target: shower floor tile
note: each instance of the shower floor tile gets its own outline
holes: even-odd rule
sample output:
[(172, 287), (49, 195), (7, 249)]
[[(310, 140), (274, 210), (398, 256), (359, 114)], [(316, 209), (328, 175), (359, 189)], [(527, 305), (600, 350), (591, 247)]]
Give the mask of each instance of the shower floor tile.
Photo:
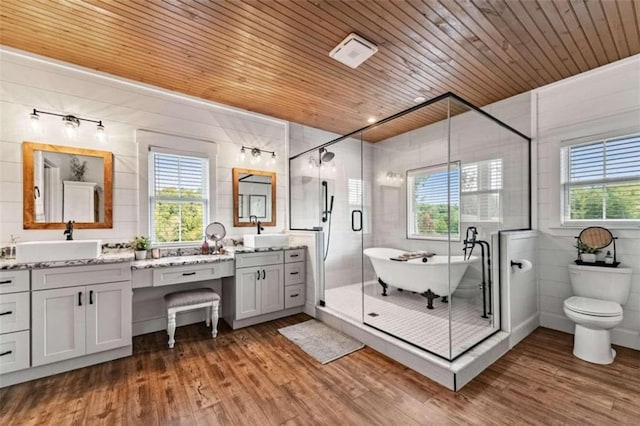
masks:
[(491, 326), (492, 319), (482, 318), (481, 307), (466, 298), (450, 298), (451, 310), (451, 331), (449, 327), (449, 304), (434, 299), (434, 310), (426, 310), (426, 298), (408, 291), (401, 292), (392, 288), (388, 290), (388, 296), (382, 296), (380, 287), (375, 281), (365, 284), (365, 297), (361, 298), (361, 284), (354, 284), (325, 290), (325, 302), (327, 306), (358, 321), (362, 321), (364, 312), (365, 323), (445, 358), (449, 358), (449, 338), (451, 333), (452, 354), (453, 358), (493, 333), (496, 329)]

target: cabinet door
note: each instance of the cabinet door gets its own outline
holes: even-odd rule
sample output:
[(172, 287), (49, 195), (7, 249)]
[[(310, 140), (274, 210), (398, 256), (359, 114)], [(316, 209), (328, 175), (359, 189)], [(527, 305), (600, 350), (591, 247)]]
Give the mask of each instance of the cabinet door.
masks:
[(32, 292), (32, 347), (33, 367), (85, 355), (85, 311), (87, 300), (85, 287), (75, 287)]
[(132, 314), (131, 307), (132, 295), (131, 284), (129, 281), (86, 286), (86, 353), (89, 354), (108, 350), (133, 344), (131, 334), (132, 323)]
[(251, 267), (249, 268), (242, 268), (236, 269), (236, 319), (239, 320), (255, 316), (261, 314), (261, 302), (260, 285), (261, 281), (259, 279), (262, 269), (257, 267)]
[(270, 265), (261, 268), (261, 278), (260, 282), (261, 296), (261, 313), (264, 314), (285, 309), (284, 308), (284, 269), (283, 265)]

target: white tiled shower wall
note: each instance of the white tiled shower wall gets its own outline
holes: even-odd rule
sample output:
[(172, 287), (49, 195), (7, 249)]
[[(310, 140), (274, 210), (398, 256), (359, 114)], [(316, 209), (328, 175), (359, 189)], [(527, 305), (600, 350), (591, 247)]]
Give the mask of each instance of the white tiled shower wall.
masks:
[[(107, 143), (99, 143), (95, 137), (95, 125), (82, 122), (76, 139), (70, 140), (61, 133), (62, 126), (58, 117), (40, 116), (45, 132), (35, 141), (54, 144), (110, 151), (114, 154), (113, 228), (101, 230), (76, 230), (77, 239), (97, 238), (107, 242), (129, 241), (136, 233), (148, 234), (138, 223), (138, 203), (146, 202), (138, 197), (138, 159), (135, 129), (145, 129), (213, 142), (218, 145), (216, 195), (214, 199), (216, 215), (209, 219), (222, 222), (227, 228), (228, 235), (237, 235), (256, 231), (252, 228), (233, 228), (231, 172), (232, 167), (246, 167), (277, 172), (277, 227), (267, 228), (267, 232), (283, 232), (286, 228), (285, 206), (287, 194), (286, 190), (287, 122), (172, 94), (168, 91), (152, 90), (70, 66), (3, 48), (0, 52), (1, 69), (0, 82), (1, 115), (0, 150), (0, 246), (8, 245), (10, 234), (18, 235), (21, 241), (62, 239), (62, 230), (22, 230), (22, 175), (21, 142), (34, 139), (29, 134), (28, 115), (33, 108), (59, 113), (69, 113), (85, 118), (103, 120), (109, 136)], [(240, 145), (255, 146), (277, 152), (277, 162), (273, 166), (269, 160), (257, 165), (239, 161)]]

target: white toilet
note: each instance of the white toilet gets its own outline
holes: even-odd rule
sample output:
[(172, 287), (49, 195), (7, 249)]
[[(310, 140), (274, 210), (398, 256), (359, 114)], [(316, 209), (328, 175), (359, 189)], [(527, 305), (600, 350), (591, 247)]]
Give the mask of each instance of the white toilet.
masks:
[(577, 357), (586, 361), (598, 364), (612, 364), (616, 354), (611, 347), (610, 330), (616, 327), (623, 321), (623, 311), (621, 305), (625, 304), (630, 294), (632, 269), (623, 267), (614, 268), (569, 264), (569, 272), (571, 285), (574, 295), (564, 301), (564, 311), (567, 317), (576, 323), (575, 329), (573, 354)]

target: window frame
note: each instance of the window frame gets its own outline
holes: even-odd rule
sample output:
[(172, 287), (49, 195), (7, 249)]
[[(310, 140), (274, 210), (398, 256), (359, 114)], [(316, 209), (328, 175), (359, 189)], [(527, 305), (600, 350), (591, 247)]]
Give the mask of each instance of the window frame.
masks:
[[(607, 142), (624, 139), (639, 138), (640, 134), (638, 131), (628, 134), (594, 138), (566, 141), (560, 146), (560, 191), (560, 226), (564, 228), (572, 228), (594, 226), (606, 226), (613, 229), (618, 228), (637, 228), (640, 224), (640, 219), (570, 219), (570, 198), (569, 193), (571, 188), (597, 185), (601, 185), (605, 186), (609, 184), (633, 183), (640, 184), (640, 176), (633, 178), (624, 177), (595, 179), (582, 180), (578, 182), (570, 182), (570, 152), (572, 148), (603, 143), (605, 152)], [(606, 209), (606, 198), (603, 201), (603, 209)], [(602, 173), (606, 174), (606, 162)], [(606, 197), (605, 192), (603, 192), (603, 197)]]
[[(149, 184), (148, 191), (148, 213), (149, 217), (148, 226), (148, 234), (152, 244), (165, 246), (188, 245), (200, 243), (201, 237), (196, 240), (169, 242), (158, 242), (155, 233), (155, 211), (154, 207), (160, 202), (193, 203), (202, 204), (203, 217), (201, 235), (204, 235), (206, 227), (209, 222), (209, 217), (210, 191), (209, 187), (210, 163), (209, 158), (199, 153), (185, 152), (177, 151), (160, 147), (151, 146), (148, 155), (148, 180)], [(166, 155), (180, 158), (199, 159), (202, 163), (204, 167), (204, 173), (202, 177), (203, 197), (197, 198), (171, 197), (156, 197), (155, 192), (156, 174), (155, 161), (156, 155)], [(178, 236), (182, 237), (182, 232), (180, 231)]]
[[(208, 217), (213, 218), (217, 217), (217, 163), (218, 147), (217, 143), (211, 140), (182, 136), (144, 129), (136, 129), (135, 134), (137, 146), (137, 159), (138, 169), (137, 173), (138, 185), (132, 191), (130, 203), (138, 206), (138, 219), (133, 219), (129, 231), (129, 235), (148, 234), (150, 227), (149, 208), (148, 204), (149, 196), (148, 170), (149, 162), (148, 156), (150, 149), (154, 147), (181, 154), (206, 156), (209, 160), (209, 194)], [(152, 243), (152, 247), (164, 248), (199, 247), (201, 243), (188, 242), (190, 243)], [(179, 151), (174, 147), (180, 147)]]
[[(416, 240), (451, 241), (461, 241), (461, 213), (460, 209), (461, 183), (461, 161), (453, 161), (446, 163), (435, 164), (423, 167), (407, 170), (405, 174), (406, 190), (406, 238)], [(414, 212), (415, 206), (415, 198), (413, 192), (413, 183), (414, 176), (410, 175), (423, 171), (426, 171), (430, 169), (437, 173), (446, 173), (449, 175), (452, 171), (457, 169), (459, 174), (458, 181), (458, 230), (457, 234), (448, 233), (440, 237), (433, 235), (422, 236), (412, 231), (415, 226), (415, 216)], [(449, 209), (449, 218), (450, 216), (451, 199), (452, 192), (449, 191), (451, 179), (448, 177), (447, 198)]]

